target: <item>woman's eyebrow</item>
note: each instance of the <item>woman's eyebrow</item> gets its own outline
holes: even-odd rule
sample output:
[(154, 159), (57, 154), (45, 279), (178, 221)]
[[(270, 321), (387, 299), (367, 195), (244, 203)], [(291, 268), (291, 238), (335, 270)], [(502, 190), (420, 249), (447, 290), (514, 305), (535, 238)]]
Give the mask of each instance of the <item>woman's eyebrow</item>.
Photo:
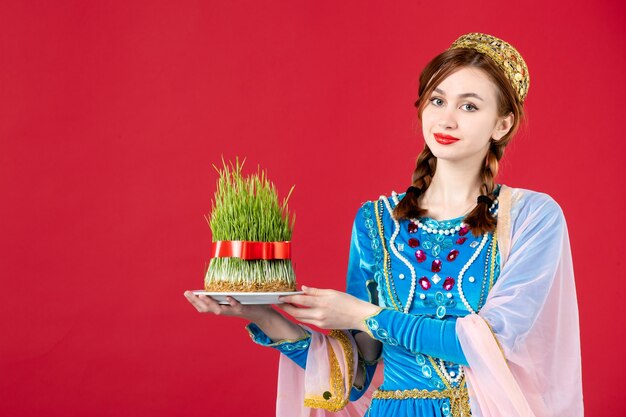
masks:
[[(473, 97), (482, 101), (484, 101), (478, 94), (474, 93), (464, 93), (457, 96), (460, 98)], [(445, 92), (442, 90), (438, 88), (435, 88), (434, 91), (445, 96)]]

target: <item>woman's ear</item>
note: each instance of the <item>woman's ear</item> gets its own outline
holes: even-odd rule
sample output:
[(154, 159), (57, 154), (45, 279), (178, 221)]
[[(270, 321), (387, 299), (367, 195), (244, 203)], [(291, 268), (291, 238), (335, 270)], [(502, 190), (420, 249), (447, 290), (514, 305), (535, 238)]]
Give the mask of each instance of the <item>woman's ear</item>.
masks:
[(492, 137), (494, 141), (498, 141), (504, 137), (510, 130), (513, 125), (514, 121), (514, 116), (513, 111), (506, 116), (498, 118), (496, 125), (492, 133)]

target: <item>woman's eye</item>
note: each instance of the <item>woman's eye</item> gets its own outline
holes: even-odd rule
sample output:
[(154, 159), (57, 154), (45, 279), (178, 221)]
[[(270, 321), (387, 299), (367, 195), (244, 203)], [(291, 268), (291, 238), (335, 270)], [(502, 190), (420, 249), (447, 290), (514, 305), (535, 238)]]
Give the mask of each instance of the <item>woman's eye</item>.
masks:
[(469, 103), (461, 106), (463, 110), (471, 112), (476, 111), (477, 109), (473, 104), (469, 104)]
[(443, 104), (443, 100), (439, 98), (435, 97), (430, 99), (430, 102), (436, 106), (441, 106)]

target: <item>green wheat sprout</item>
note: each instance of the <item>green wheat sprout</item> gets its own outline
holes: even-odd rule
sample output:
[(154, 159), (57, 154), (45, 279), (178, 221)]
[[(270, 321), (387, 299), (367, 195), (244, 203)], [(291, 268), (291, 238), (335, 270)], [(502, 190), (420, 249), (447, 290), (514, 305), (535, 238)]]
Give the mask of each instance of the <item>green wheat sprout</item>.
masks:
[[(245, 163), (245, 159), (240, 163), (239, 158), (227, 164), (222, 157), (222, 168), (213, 165), (218, 174), (217, 185), (210, 216), (206, 216), (214, 241), (240, 240), (265, 242), (290, 241), (295, 223), (295, 214), (289, 212), (288, 201), (295, 187), (292, 185), (288, 195), (280, 202), (275, 184), (268, 179), (266, 171), (257, 166), (257, 172), (244, 177), (242, 170)], [(243, 260), (239, 258), (213, 258), (205, 275), (205, 284), (207, 288), (218, 281), (234, 283), (244, 287), (249, 283), (252, 289), (255, 284), (259, 285), (270, 282), (283, 282), (295, 288), (295, 275), (290, 259), (264, 260)]]

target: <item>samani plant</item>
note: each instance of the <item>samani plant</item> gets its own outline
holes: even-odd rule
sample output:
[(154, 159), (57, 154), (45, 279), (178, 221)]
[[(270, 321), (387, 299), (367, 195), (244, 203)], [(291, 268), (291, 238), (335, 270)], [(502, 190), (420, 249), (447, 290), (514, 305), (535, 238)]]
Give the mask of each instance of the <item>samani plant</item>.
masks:
[[(289, 213), (287, 202), (294, 188), (293, 185), (286, 197), (280, 203), (275, 185), (268, 179), (265, 171), (258, 168), (256, 173), (246, 176), (241, 173), (245, 160), (240, 163), (238, 157), (234, 163), (222, 161), (222, 168), (214, 167), (218, 173), (217, 186), (210, 215), (206, 217), (212, 232), (213, 241), (278, 242), (290, 242), (295, 221), (295, 215)], [(294, 291), (296, 287), (294, 270), (290, 259), (242, 259), (238, 257), (213, 257), (205, 274), (205, 290), (216, 292), (263, 292)]]

